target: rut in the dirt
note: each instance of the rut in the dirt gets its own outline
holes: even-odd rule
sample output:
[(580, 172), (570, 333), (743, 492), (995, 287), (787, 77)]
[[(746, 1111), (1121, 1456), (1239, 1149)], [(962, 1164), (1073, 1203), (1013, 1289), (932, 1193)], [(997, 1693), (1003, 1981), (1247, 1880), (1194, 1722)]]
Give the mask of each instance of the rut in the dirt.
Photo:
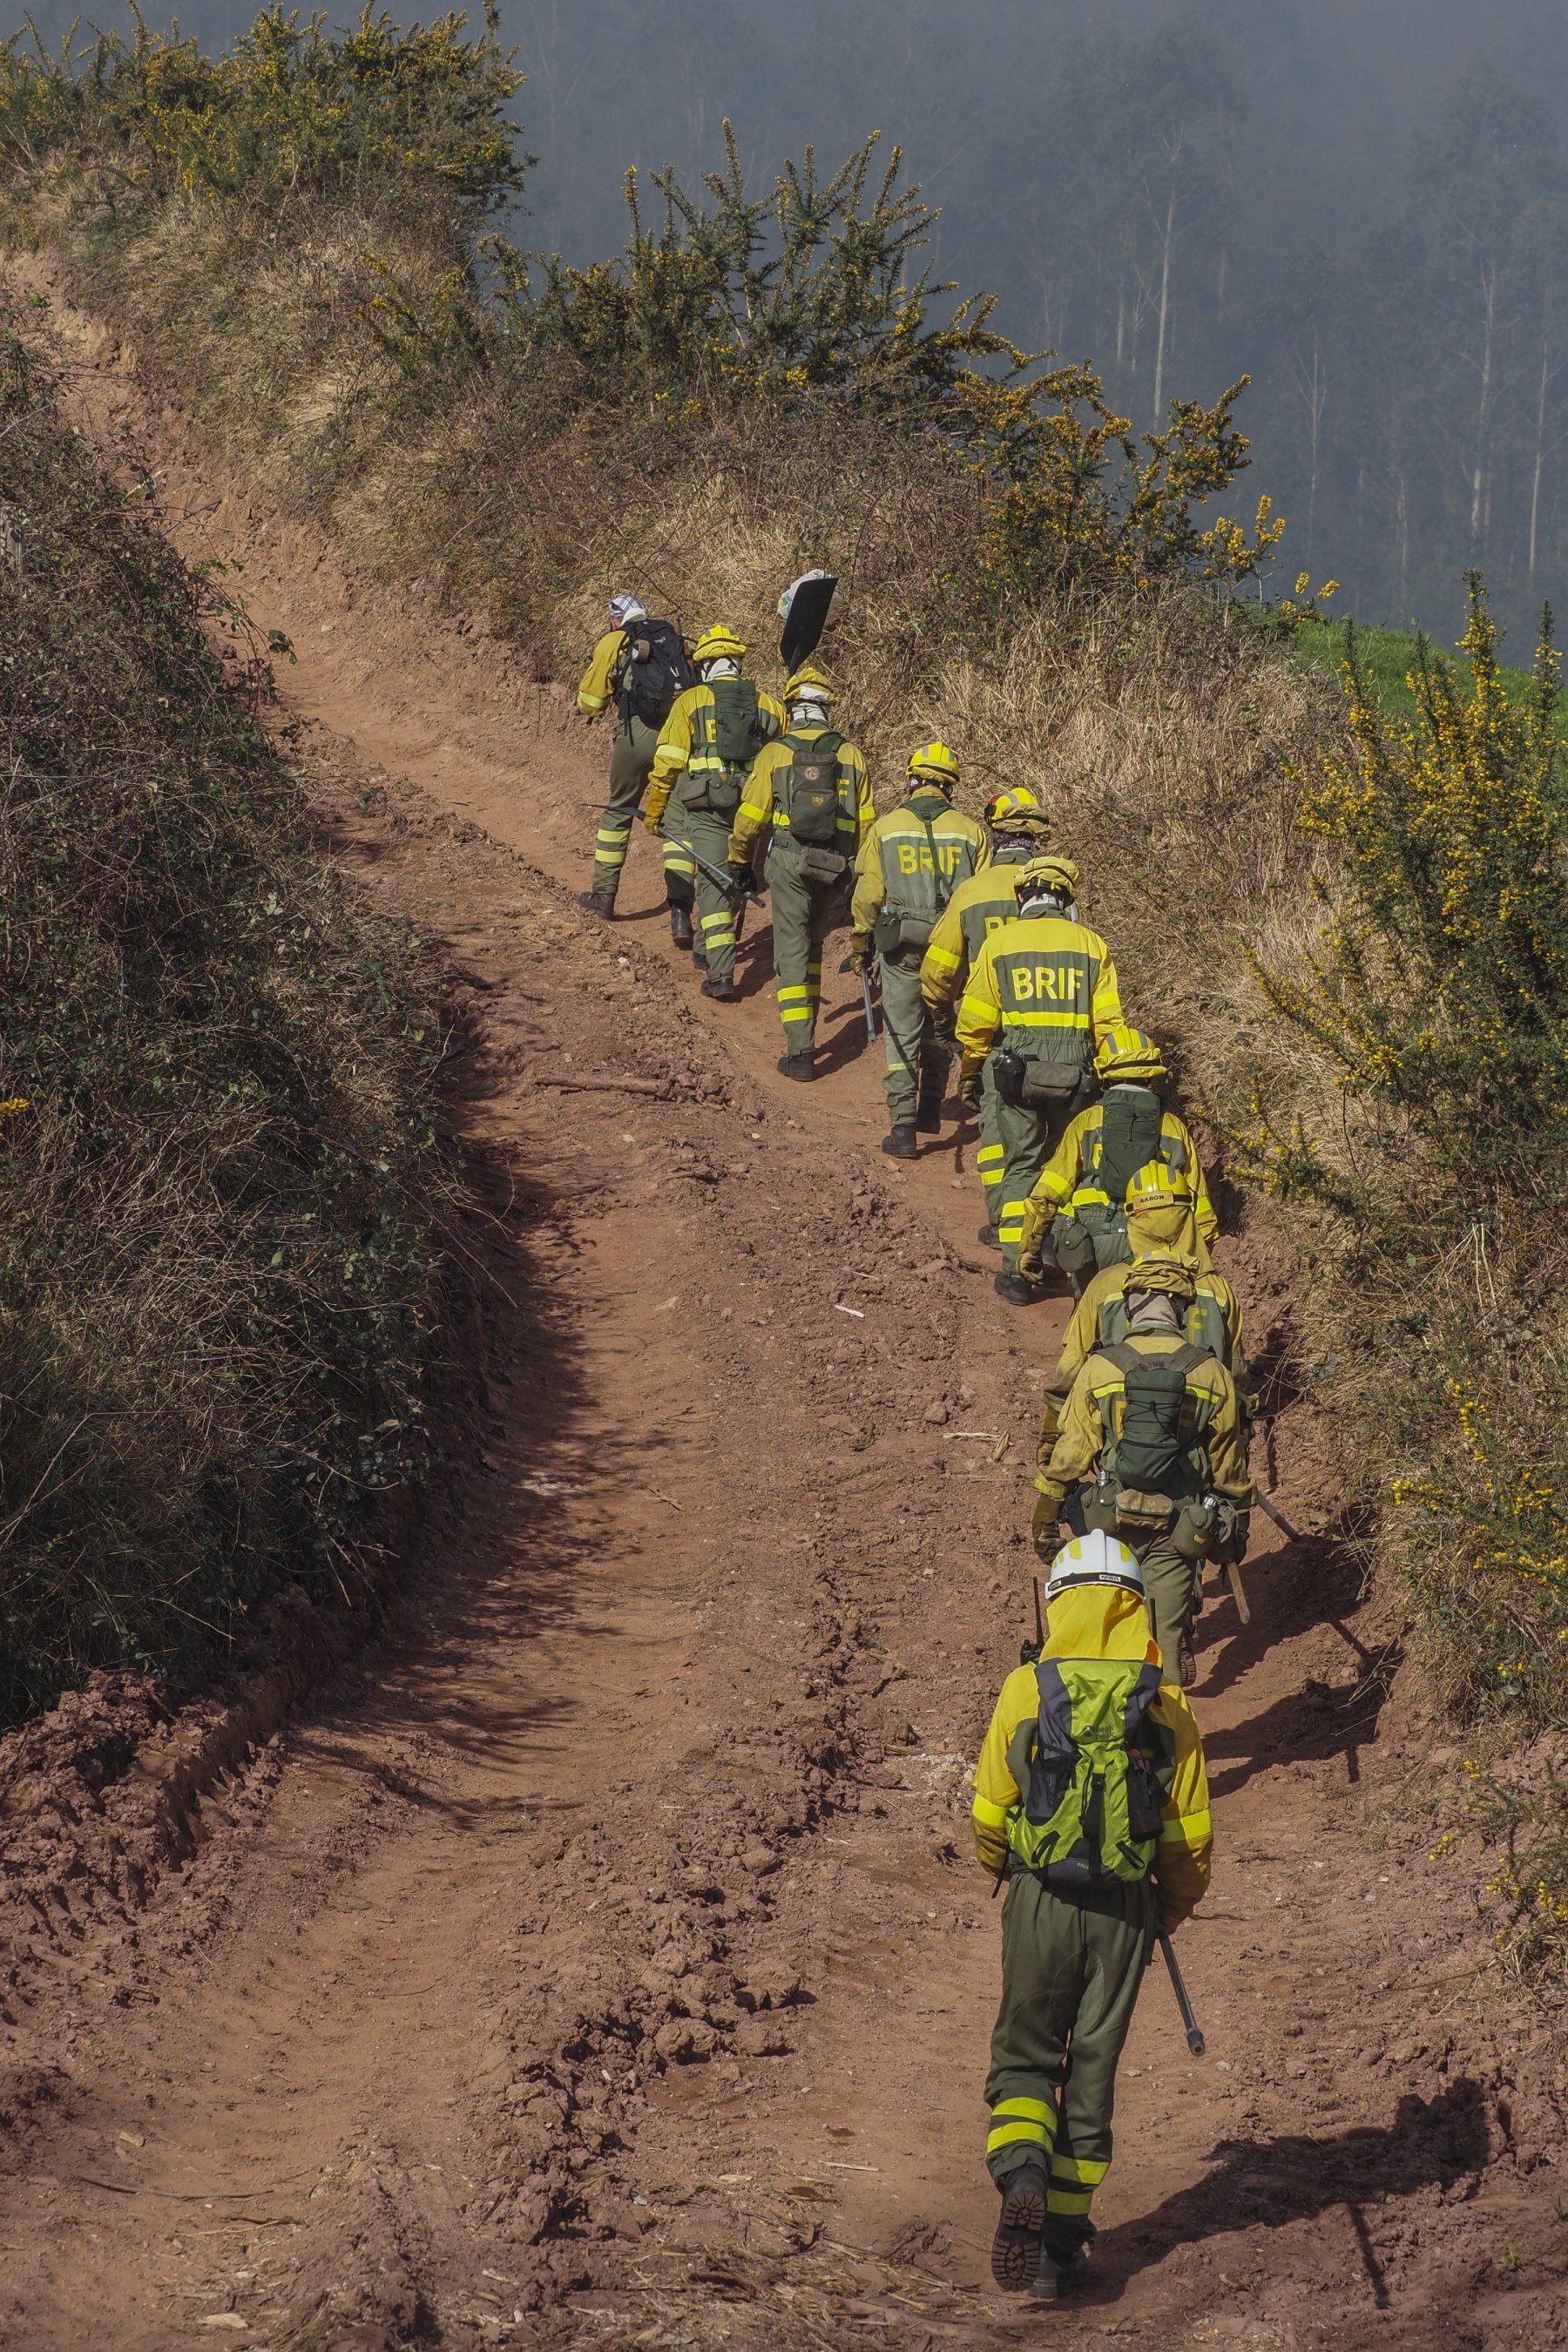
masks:
[[(443, 634), (223, 481), (161, 421), (162, 490), (190, 552), (245, 553), (252, 609), (304, 650), (286, 681), (344, 856), (383, 903), (441, 942), (453, 976), (449, 1111), (473, 1155), (473, 1297), (442, 1464), (380, 1639), (297, 1703), (223, 1741), (172, 1731), (208, 1759), (180, 1782), (129, 1692), (29, 1733), (13, 1809), (29, 1840), (10, 1906), (17, 2166), (3, 2190), (7, 2341), (161, 2347), (209, 2321), (218, 2340), (314, 2344), (985, 2342), (1010, 2321), (981, 2289), (994, 2207), (978, 2162), (996, 1927), (963, 1843), (967, 1765), (1026, 1622), (1027, 1486), (1038, 1371), (1052, 1360), (1061, 1311), (1009, 1317), (974, 1258), (973, 1171), (949, 1140), (902, 1172), (877, 1160), (876, 1079), (858, 1052), (854, 1002), (829, 996), (830, 1074), (806, 1098), (777, 1080), (764, 932), (742, 951), (743, 1003), (707, 1008), (664, 941), (651, 860), (637, 844), (622, 921), (605, 930), (572, 905), (597, 755), (493, 647)], [(1161, 1983), (1150, 1983), (1130, 2047), (1091, 2297), (1051, 2324), (1060, 2342), (1219, 2340), (1281, 2347), (1542, 2347), (1563, 2340), (1557, 2074), (1543, 2035), (1477, 1999), (1475, 1937), (1401, 1799), (1425, 1733), (1388, 1720), (1386, 1656), (1332, 1548), (1310, 1544), (1257, 1560), (1249, 1631), (1223, 1600), (1201, 1622), (1198, 1707), (1219, 1806), (1216, 1886), (1183, 1952), (1211, 2056), (1190, 2062)], [(1288, 1515), (1314, 1523), (1326, 1449), (1304, 1412), (1274, 1434)], [(1284, 1306), (1284, 1273), (1257, 1234), (1225, 1253), (1263, 1339)], [(84, 394), (97, 424), (131, 415), (134, 390), (117, 376)], [(547, 1085), (574, 1074), (659, 1079), (663, 1097)]]

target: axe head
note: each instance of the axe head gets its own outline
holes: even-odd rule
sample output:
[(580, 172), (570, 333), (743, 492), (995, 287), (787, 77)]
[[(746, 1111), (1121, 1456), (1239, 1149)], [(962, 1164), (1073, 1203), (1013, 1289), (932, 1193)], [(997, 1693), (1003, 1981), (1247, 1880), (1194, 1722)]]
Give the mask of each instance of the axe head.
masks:
[(793, 589), (780, 642), (780, 656), (787, 675), (796, 669), (815, 651), (820, 642), (837, 583), (836, 577), (825, 574), (801, 580)]

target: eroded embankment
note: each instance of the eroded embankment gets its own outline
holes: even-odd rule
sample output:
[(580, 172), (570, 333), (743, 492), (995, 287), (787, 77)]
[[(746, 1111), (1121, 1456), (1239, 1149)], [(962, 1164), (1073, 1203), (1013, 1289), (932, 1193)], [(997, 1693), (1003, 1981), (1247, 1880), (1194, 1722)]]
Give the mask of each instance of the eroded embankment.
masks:
[[(447, 944), (457, 1017), (447, 1105), (474, 1157), (476, 1330), (459, 1407), (385, 1635), (299, 1703), (271, 1746), (198, 1790), (151, 1896), (72, 1874), (80, 1833), (49, 1792), (80, 1743), (69, 1723), (39, 1727), (28, 1831), (59, 1895), (35, 1921), (15, 2030), (55, 2073), (3, 2198), (9, 2325), (18, 2343), (163, 2346), (206, 2320), (238, 2342), (984, 2342), (1016, 2328), (982, 2285), (992, 2206), (976, 2152), (997, 1931), (964, 1847), (963, 1773), (1025, 1619), (1033, 1391), (1063, 1316), (1003, 1309), (976, 1253), (971, 1143), (944, 1140), (907, 1172), (879, 1160), (878, 1089), (842, 996), (828, 1013), (829, 1076), (806, 1095), (778, 1081), (763, 930), (732, 1016), (703, 1003), (664, 938), (651, 856), (638, 840), (624, 922), (604, 931), (573, 906), (603, 751), (495, 646), (353, 579), (308, 532), (222, 478), (112, 357), (79, 387), (91, 429), (148, 441), (171, 524), (186, 552), (242, 557), (251, 609), (300, 648), (283, 681), (342, 850), (378, 898)], [(1093, 2294), (1051, 2326), (1063, 2343), (1226, 2339), (1261, 2346), (1531, 2346), (1561, 2340), (1558, 2076), (1524, 2020), (1493, 2011), (1467, 1907), (1407, 1803), (1425, 1778), (1426, 1727), (1389, 1720), (1384, 1645), (1331, 1548), (1267, 1549), (1252, 1567), (1253, 1626), (1210, 1604), (1197, 1694), (1219, 1804), (1215, 1887), (1184, 1951), (1212, 2055), (1194, 2064), (1152, 1984), (1130, 2050)], [(1313, 1525), (1327, 1516), (1321, 1435), (1297, 1407), (1273, 1433), (1286, 1509)], [(1284, 1308), (1284, 1270), (1247, 1234), (1228, 1249), (1263, 1340)], [(102, 1802), (121, 1805), (148, 1748), (116, 1748)], [(550, 1080), (635, 1079), (626, 1092)]]

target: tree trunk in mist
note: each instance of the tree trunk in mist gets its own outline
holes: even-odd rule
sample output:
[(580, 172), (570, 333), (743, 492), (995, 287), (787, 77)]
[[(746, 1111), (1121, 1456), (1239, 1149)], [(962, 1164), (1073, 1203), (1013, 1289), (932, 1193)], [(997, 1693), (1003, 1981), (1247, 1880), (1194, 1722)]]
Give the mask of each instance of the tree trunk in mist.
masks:
[(1538, 392), (1538, 410), (1532, 472), (1528, 548), (1528, 574), (1533, 591), (1538, 562), (1539, 513), (1543, 468), (1548, 395), (1551, 378), (1549, 334), (1543, 327), (1542, 358)]
[(1176, 208), (1175, 157), (1173, 153), (1171, 185), (1163, 232), (1157, 343), (1152, 402), (1154, 424), (1157, 429), (1163, 415), (1163, 393), (1167, 347), (1174, 223)]
[(1494, 351), (1496, 285), (1490, 264), (1482, 264), (1482, 280), (1484, 332), (1475, 466), (1473, 470), (1470, 528), (1472, 553), (1479, 556), (1483, 548)]

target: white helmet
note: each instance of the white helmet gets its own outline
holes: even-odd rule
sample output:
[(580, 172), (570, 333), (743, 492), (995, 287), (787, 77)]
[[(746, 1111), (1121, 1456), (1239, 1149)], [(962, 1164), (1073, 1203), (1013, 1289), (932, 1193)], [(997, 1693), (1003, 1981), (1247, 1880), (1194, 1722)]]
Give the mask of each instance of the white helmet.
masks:
[(1065, 1544), (1051, 1565), (1046, 1589), (1047, 1601), (1064, 1591), (1083, 1585), (1113, 1585), (1143, 1596), (1145, 1589), (1142, 1570), (1134, 1553), (1119, 1538), (1096, 1528)]

